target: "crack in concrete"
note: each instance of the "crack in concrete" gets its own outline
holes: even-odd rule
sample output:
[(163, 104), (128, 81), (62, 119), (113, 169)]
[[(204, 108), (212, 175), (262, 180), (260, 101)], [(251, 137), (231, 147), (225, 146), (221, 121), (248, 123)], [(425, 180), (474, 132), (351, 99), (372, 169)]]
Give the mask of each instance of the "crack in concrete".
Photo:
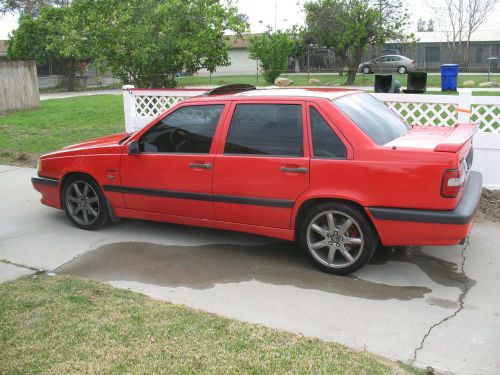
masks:
[(5, 264), (12, 265), (18, 267), (27, 269), (38, 272), (44, 272), (44, 270), (21, 264), (15, 263), (5, 259), (0, 259), (0, 262)]
[(418, 352), (424, 348), (425, 342), (435, 328), (441, 325), (451, 319), (455, 317), (463, 310), (464, 306), (464, 301), (466, 296), (471, 289), (470, 280), (464, 270), (465, 263), (466, 261), (465, 252), (468, 247), (470, 243), (468, 238), (465, 245), (461, 251), (461, 256), (462, 260), (461, 262), (460, 269), (463, 275), (464, 279), (463, 288), (461, 293), (458, 298), (459, 306), (454, 313), (447, 316), (431, 326), (423, 337), (420, 343), (420, 346), (415, 349), (413, 357), (410, 363), (412, 365), (414, 364), (417, 358)]

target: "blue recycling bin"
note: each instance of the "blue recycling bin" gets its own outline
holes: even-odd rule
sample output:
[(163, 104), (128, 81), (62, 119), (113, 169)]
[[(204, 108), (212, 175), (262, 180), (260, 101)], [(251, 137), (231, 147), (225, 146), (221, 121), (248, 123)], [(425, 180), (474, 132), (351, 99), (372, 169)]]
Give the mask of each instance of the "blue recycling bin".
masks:
[(441, 87), (442, 91), (457, 91), (457, 86), (459, 66), (458, 64), (442, 64), (441, 67)]

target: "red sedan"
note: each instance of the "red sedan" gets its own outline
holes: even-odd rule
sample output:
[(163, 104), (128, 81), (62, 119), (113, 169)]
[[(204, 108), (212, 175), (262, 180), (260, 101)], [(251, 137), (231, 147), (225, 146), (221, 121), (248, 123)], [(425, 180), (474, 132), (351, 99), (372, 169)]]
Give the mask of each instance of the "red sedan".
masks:
[(471, 230), (481, 194), (482, 180), (480, 173), (471, 171), (473, 125), (457, 125), (453, 127), (411, 127), (384, 105), (368, 94), (356, 91), (323, 89), (256, 89), (245, 85), (219, 88), (180, 103), (137, 132), (109, 136), (72, 146), (41, 156), (37, 176), (32, 178), (33, 185), (42, 195), (42, 203), (65, 211), (70, 221), (79, 228), (94, 230), (117, 218), (134, 218), (241, 231), (288, 240), (297, 240), (314, 262), (322, 269), (335, 274), (351, 273), (367, 262), (379, 245), (454, 245), (464, 240)]

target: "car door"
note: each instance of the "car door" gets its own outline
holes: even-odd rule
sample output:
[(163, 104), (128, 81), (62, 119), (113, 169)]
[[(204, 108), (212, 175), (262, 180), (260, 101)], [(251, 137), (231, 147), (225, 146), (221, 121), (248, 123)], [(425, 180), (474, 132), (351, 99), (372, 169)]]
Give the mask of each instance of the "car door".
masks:
[(299, 101), (281, 101), (267, 102), (234, 102), (228, 115), (214, 164), (214, 201), (216, 218), (220, 221), (289, 229), (292, 209), (295, 201), (309, 186), (309, 150), (304, 129), (305, 117), (304, 103)]
[(388, 72), (390, 69), (390, 56), (383, 56), (378, 59), (379, 72), (384, 73), (384, 72)]
[(216, 146), (212, 139), (217, 138), (219, 131), (218, 124), (223, 119), (225, 103), (210, 103), (206, 104), (182, 105), (173, 112), (161, 119), (138, 138), (139, 153), (131, 155), (123, 155), (121, 165), (121, 174), (122, 190), (126, 206), (129, 209), (173, 215), (209, 219), (215, 218), (212, 196), (212, 179), (214, 155)]

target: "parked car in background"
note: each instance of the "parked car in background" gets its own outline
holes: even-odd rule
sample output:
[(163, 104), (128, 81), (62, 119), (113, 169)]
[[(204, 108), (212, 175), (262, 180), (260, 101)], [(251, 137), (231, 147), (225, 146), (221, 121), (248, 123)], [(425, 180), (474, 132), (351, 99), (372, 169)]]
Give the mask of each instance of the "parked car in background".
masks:
[(477, 126), (464, 123), (453, 127), (411, 127), (382, 103), (369, 94), (353, 90), (318, 89), (256, 89), (247, 85), (237, 86), (230, 85), (184, 100), (135, 133), (113, 135), (78, 144), (41, 156), (37, 176), (32, 178), (33, 185), (42, 195), (42, 203), (65, 211), (70, 221), (80, 229), (95, 230), (117, 217), (144, 219), (246, 232), (298, 242), (315, 264), (324, 270), (337, 274), (353, 272), (367, 262), (379, 246), (428, 245), (456, 245), (468, 235), (474, 222), (482, 187), (481, 173), (470, 171), (472, 160), (472, 138)]
[(405, 74), (409, 71), (414, 71), (417, 67), (416, 61), (400, 55), (384, 55), (363, 63), (359, 65), (358, 70), (364, 74), (377, 73), (389, 73), (396, 72), (401, 74)]

